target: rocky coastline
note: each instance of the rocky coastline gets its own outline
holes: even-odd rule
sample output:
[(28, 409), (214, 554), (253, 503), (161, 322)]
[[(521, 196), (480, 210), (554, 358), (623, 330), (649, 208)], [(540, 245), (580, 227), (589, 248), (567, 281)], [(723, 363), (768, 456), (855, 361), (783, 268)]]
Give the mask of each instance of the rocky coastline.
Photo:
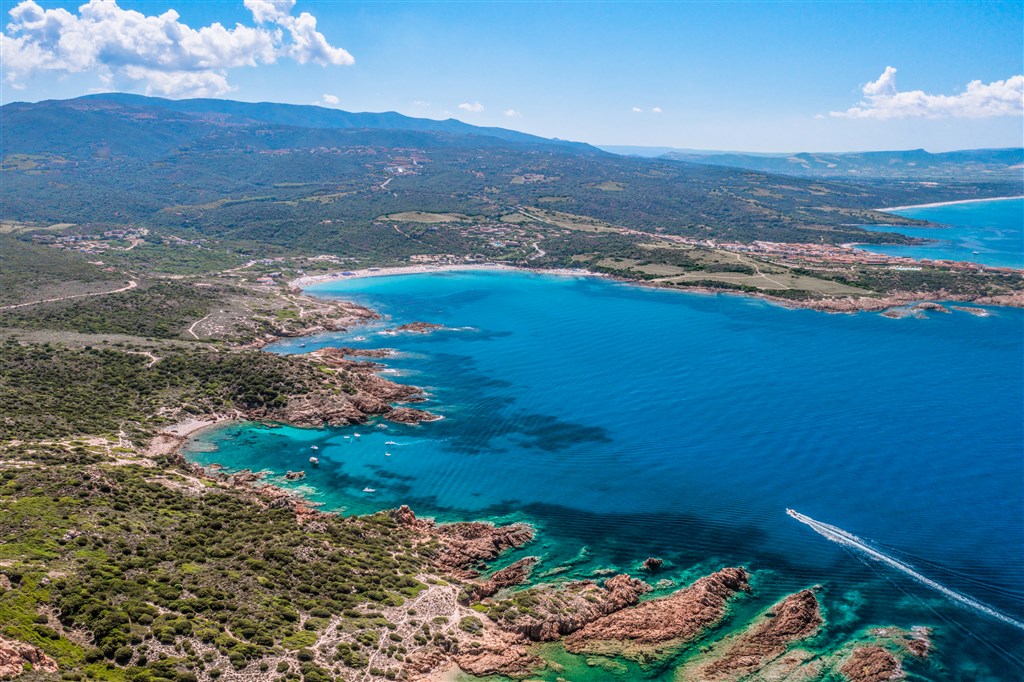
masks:
[[(682, 652), (694, 652), (677, 671), (677, 680), (735, 680), (756, 674), (781, 679), (812, 679), (826, 669), (851, 682), (872, 682), (901, 675), (904, 658), (926, 658), (931, 645), (927, 637), (909, 635), (895, 628), (881, 629), (854, 642), (839, 645), (825, 659), (801, 650), (798, 645), (826, 628), (815, 588), (789, 595), (723, 639), (713, 639), (717, 628), (730, 619), (733, 600), (753, 598), (750, 571), (741, 567), (724, 567), (666, 595), (644, 599), (655, 587), (644, 580), (622, 573), (598, 580), (529, 583), (540, 557), (527, 556), (493, 572), (489, 564), (535, 540), (534, 528), (521, 523), (504, 526), (472, 521), (444, 524), (417, 517), (407, 505), (384, 514), (395, 527), (396, 542), (410, 542), (428, 557), (439, 579), (416, 604), (430, 604), (429, 611), (447, 623), (443, 636), (410, 651), (403, 660), (401, 679), (430, 681), (453, 666), (472, 675), (524, 676), (551, 664), (534, 649), (538, 643), (556, 642), (571, 654), (655, 665)], [(256, 505), (289, 508), (302, 528), (318, 528), (326, 514), (302, 496), (262, 481), (261, 474), (245, 471), (230, 473), (189, 463), (176, 451), (191, 432), (232, 418), (312, 426), (357, 424), (374, 417), (413, 423), (439, 417), (401, 404), (424, 400), (420, 389), (383, 379), (379, 360), (394, 354), (391, 349), (321, 348), (295, 357), (324, 369), (324, 385), (305, 394), (289, 396), (283, 408), (212, 415), (161, 432), (150, 447), (150, 455), (170, 455), (172, 465), (196, 478), (239, 490)], [(639, 571), (650, 576), (663, 566), (661, 560), (650, 558)], [(441, 326), (423, 323), (405, 331), (424, 333)], [(402, 609), (394, 608), (396, 622)]]

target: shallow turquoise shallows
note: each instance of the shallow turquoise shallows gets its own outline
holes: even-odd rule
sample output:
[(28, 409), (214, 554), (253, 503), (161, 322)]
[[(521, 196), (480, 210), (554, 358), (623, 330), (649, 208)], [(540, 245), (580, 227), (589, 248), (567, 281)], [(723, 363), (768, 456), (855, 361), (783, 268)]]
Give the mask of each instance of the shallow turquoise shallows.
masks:
[(1018, 198), (1001, 200), (936, 206), (913, 207), (897, 211), (898, 215), (932, 222), (943, 227), (917, 228), (878, 226), (870, 229), (892, 232), (930, 240), (927, 244), (906, 246), (894, 245), (862, 245), (862, 249), (881, 254), (938, 260), (944, 259), (973, 262), (1000, 267), (1024, 268), (1024, 200)]
[[(950, 589), (963, 593), (1013, 619), (1024, 620), (1024, 379), (1024, 312), (992, 307), (990, 317), (929, 312), (927, 319), (889, 319), (876, 314), (838, 315), (786, 309), (754, 299), (652, 290), (589, 277), (556, 277), (522, 273), (462, 272), (360, 279), (316, 286), (316, 294), (356, 300), (380, 311), (388, 319), (362, 329), (279, 343), (275, 352), (303, 352), (322, 346), (394, 347), (399, 354), (387, 362), (396, 380), (423, 386), (430, 396), (425, 406), (445, 419), (415, 427), (377, 424), (318, 430), (235, 425), (202, 433), (188, 448), (197, 462), (271, 471), (275, 482), (305, 491), (328, 508), (356, 514), (409, 504), (422, 515), (459, 519), (529, 520), (540, 528), (538, 541), (523, 551), (545, 559), (536, 572), (557, 580), (596, 576), (601, 568), (633, 572), (647, 556), (663, 556), (672, 566), (663, 576), (680, 584), (723, 565), (746, 565), (756, 573), (755, 596), (741, 604), (730, 626), (789, 591), (821, 583), (831, 637), (817, 648), (876, 624), (935, 626), (937, 653), (930, 664), (907, 663), (918, 679), (1022, 680), (1022, 631), (914, 581), (892, 566), (830, 541), (784, 513), (787, 507), (843, 529)], [(576, 660), (580, 671), (570, 679), (672, 679), (669, 667), (617, 674)], [(428, 335), (380, 333), (387, 327), (416, 320), (443, 323), (448, 329)], [(300, 486), (277, 478), (288, 469), (308, 472)], [(315, 444), (322, 465), (314, 470), (306, 464)], [(575, 658), (559, 654), (571, 669)]]

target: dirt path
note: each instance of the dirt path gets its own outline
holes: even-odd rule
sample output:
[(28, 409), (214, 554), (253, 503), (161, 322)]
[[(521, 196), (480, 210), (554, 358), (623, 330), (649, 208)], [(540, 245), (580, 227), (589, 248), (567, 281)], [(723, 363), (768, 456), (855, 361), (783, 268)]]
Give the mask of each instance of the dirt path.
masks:
[(146, 351), (124, 351), (130, 354), (135, 354), (145, 356), (150, 358), (150, 362), (146, 365), (147, 369), (153, 366), (162, 359), (150, 352)]
[(199, 324), (207, 319), (213, 315), (213, 313), (210, 313), (202, 318), (196, 321), (188, 328), (187, 332), (192, 335), (195, 339), (199, 340), (199, 336), (195, 332), (195, 327)]
[(132, 280), (129, 284), (121, 288), (112, 291), (77, 294), (24, 303), (17, 304), (0, 307), (0, 310), (6, 310), (47, 303), (85, 297), (115, 294), (133, 289), (138, 285), (138, 281)]
[(733, 253), (737, 260), (742, 265), (750, 265), (755, 271), (758, 276), (782, 289), (790, 289), (792, 288), (769, 277), (760, 270), (757, 261), (750, 259), (746, 259), (746, 261), (738, 254)]

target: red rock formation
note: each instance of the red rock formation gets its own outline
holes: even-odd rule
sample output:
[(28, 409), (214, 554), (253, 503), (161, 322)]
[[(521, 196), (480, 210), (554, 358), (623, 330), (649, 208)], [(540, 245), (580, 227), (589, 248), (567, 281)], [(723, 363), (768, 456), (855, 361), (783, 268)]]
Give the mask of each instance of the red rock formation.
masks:
[(408, 505), (389, 512), (397, 524), (413, 530), (421, 535), (438, 541), (441, 547), (434, 556), (434, 562), (438, 567), (464, 579), (475, 577), (478, 573), (474, 567), (483, 562), (492, 560), (506, 550), (524, 545), (534, 538), (534, 529), (528, 525), (520, 523), (503, 526), (479, 522), (470, 522), (436, 525), (430, 520), (418, 519)]
[(506, 526), (496, 526), (490, 523), (472, 522), (438, 525), (434, 531), (436, 537), (444, 546), (435, 558), (435, 562), (440, 567), (466, 577), (473, 577), (478, 573), (472, 568), (483, 562), (492, 560), (508, 549), (519, 547), (533, 540), (534, 536), (534, 529), (526, 524), (519, 523)]
[(694, 639), (725, 616), (729, 600), (740, 591), (749, 591), (749, 574), (742, 568), (726, 568), (698, 580), (689, 587), (663, 598), (646, 601), (635, 607), (619, 610), (595, 621), (565, 639), (566, 649), (575, 653), (622, 653), (626, 655), (649, 652), (665, 646), (674, 646)]
[(540, 560), (536, 557), (526, 557), (495, 573), (486, 581), (469, 585), (466, 590), (466, 600), (470, 602), (477, 601), (493, 596), (502, 589), (526, 583), (535, 564)]
[(850, 656), (839, 668), (840, 673), (851, 682), (884, 682), (890, 680), (901, 679), (905, 676), (899, 661), (895, 656), (884, 648), (879, 646), (860, 646), (855, 648)]
[(645, 583), (622, 574), (609, 578), (602, 587), (591, 581), (572, 582), (559, 585), (542, 585), (530, 590), (525, 598), (529, 606), (525, 609), (521, 608), (522, 602), (515, 600), (494, 603), (485, 602), (491, 609), (491, 616), (497, 619), (498, 626), (534, 641), (551, 641), (572, 633), (601, 618), (638, 603), (640, 595), (652, 589)]
[(55, 660), (46, 655), (42, 650), (34, 646), (0, 636), (0, 679), (13, 679), (26, 671), (26, 665), (31, 666), (32, 670), (39, 672), (58, 673), (58, 666)]
[(436, 330), (443, 329), (443, 325), (418, 321), (401, 325), (389, 331), (400, 332), (424, 333), (429, 333)]
[(787, 597), (770, 609), (748, 629), (729, 640), (724, 640), (724, 646), (712, 652), (713, 660), (707, 664), (680, 671), (678, 680), (699, 680), (703, 682), (740, 680), (757, 671), (784, 653), (792, 643), (809, 637), (816, 633), (823, 623), (818, 602), (813, 590), (804, 590)]

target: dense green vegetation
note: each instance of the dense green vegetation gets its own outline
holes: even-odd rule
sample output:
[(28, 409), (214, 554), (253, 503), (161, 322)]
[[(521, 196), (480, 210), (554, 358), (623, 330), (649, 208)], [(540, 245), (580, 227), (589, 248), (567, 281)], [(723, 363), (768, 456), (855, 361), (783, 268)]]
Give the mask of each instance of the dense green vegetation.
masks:
[(118, 276), (89, 263), (85, 256), (38, 245), (19, 239), (12, 233), (0, 232), (0, 304), (12, 304), (27, 300), (37, 300), (42, 297), (37, 295), (41, 287), (58, 284), (66, 288), (79, 284), (89, 284), (117, 282)]
[[(519, 205), (537, 205), (587, 215), (635, 229), (732, 240), (868, 242), (887, 238), (852, 227), (858, 223), (894, 220), (868, 211), (872, 207), (1014, 193), (1014, 183), (875, 183), (821, 182), (729, 168), (614, 156), (586, 146), (448, 132), (386, 129), (339, 129), (311, 119), (295, 120), (293, 126), (239, 119), (231, 126), (212, 124), (208, 118), (173, 112), (145, 99), (115, 102), (91, 99), (4, 106), (9, 140), (4, 159), (32, 158), (32, 165), (6, 163), (4, 173), (10, 219), (105, 224), (133, 224), (191, 230), (210, 236), (353, 255), (404, 251), (416, 247), (389, 226), (373, 226), (377, 217), (407, 211), (457, 212), (472, 216), (497, 216)], [(53, 183), (60, 183), (64, 191), (52, 192)]]
[(159, 356), (123, 348), (71, 348), (59, 345), (24, 345), (9, 337), (0, 347), (0, 404), (4, 407), (0, 423), (0, 439), (44, 439), (91, 435), (115, 435), (121, 432), (139, 444), (159, 426), (182, 414), (204, 414), (236, 408), (242, 410), (281, 407), (289, 395), (302, 393), (324, 382), (324, 375), (309, 362), (257, 351), (216, 352), (167, 346), (154, 349)]
[[(0, 453), (2, 460), (23, 462), (21, 466), (0, 470), (0, 573), (11, 588), (0, 592), (0, 633), (42, 648), (62, 665), (63, 678), (185, 682), (234, 668), (267, 671), (274, 662), (282, 679), (333, 680), (347, 666), (365, 666), (367, 648), (377, 649), (379, 636), (396, 628), (374, 608), (399, 605), (425, 587), (412, 577), (426, 565), (387, 515), (348, 519), (329, 515), (300, 527), (290, 507), (257, 505), (238, 490), (207, 484), (174, 470), (111, 464), (109, 458), (84, 445), (62, 447), (12, 446)], [(329, 664), (314, 664), (312, 650), (328, 627), (336, 627), (347, 641), (325, 657)], [(397, 667), (406, 649), (399, 636), (389, 649)]]
[(20, 308), (3, 312), (3, 325), (25, 329), (45, 329), (64, 330), (88, 333), (117, 333), (159, 338), (180, 338), (192, 322), (205, 316), (222, 297), (222, 291), (174, 281), (157, 281), (143, 284), (132, 290), (115, 295), (78, 298)]

